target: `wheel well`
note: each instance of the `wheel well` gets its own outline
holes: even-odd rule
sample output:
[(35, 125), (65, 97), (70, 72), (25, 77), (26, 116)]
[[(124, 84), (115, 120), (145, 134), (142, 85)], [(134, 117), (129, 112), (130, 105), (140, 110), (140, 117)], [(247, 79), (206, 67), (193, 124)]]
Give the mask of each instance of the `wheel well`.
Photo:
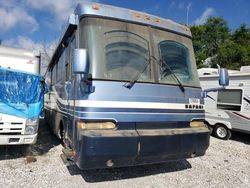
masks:
[(63, 121), (61, 119), (58, 126), (58, 128), (56, 130), (56, 135), (60, 138), (62, 138), (64, 129)]
[(209, 126), (211, 126), (209, 122), (205, 120), (204, 123)]
[(226, 127), (224, 128), (229, 129), (225, 124), (221, 123), (217, 123), (213, 126), (215, 127), (220, 126)]
[(62, 119), (59, 124), (59, 129), (62, 130), (64, 129), (63, 123)]
[(62, 133), (64, 130), (64, 125), (62, 120), (61, 119), (59, 126), (60, 133)]

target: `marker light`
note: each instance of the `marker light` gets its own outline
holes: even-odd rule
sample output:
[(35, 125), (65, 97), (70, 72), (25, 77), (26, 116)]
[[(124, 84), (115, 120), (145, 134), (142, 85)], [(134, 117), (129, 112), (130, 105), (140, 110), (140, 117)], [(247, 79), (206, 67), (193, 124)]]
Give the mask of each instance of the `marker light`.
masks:
[(94, 5), (91, 7), (95, 10), (99, 10), (100, 8), (100, 6), (98, 5)]
[(134, 15), (133, 13), (134, 17), (140, 18), (142, 16), (138, 13), (134, 13)]
[(194, 128), (195, 127), (204, 127), (205, 125), (203, 121), (194, 121), (190, 122), (190, 127)]
[(159, 23), (160, 21), (160, 19), (159, 18), (155, 18), (155, 22)]
[(106, 129), (114, 129), (116, 128), (116, 124), (112, 122), (86, 122), (78, 121), (77, 123), (77, 127), (80, 129), (87, 130), (91, 130)]
[(145, 16), (146, 21), (147, 20), (150, 20), (151, 19), (150, 16)]

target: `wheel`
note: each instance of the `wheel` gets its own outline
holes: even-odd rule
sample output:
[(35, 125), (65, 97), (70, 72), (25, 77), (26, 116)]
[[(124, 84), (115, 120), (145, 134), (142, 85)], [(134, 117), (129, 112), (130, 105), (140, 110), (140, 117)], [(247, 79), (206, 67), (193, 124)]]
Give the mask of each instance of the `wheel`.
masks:
[(231, 137), (231, 131), (223, 125), (219, 124), (221, 125), (217, 125), (214, 130), (214, 133), (216, 137), (220, 139), (227, 140)]

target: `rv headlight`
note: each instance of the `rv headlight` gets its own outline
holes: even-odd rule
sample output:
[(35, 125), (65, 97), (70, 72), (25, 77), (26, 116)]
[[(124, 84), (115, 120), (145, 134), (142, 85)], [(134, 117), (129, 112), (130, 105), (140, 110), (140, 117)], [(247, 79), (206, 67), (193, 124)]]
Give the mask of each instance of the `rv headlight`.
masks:
[(27, 119), (26, 122), (25, 131), (24, 135), (25, 134), (29, 135), (36, 134), (38, 129), (38, 119)]
[(79, 121), (77, 122), (77, 126), (79, 129), (86, 130), (92, 130), (107, 129), (114, 129), (116, 128), (116, 124), (112, 122), (85, 122)]
[(205, 127), (205, 125), (203, 121), (194, 121), (190, 122), (190, 127), (194, 128), (195, 127)]

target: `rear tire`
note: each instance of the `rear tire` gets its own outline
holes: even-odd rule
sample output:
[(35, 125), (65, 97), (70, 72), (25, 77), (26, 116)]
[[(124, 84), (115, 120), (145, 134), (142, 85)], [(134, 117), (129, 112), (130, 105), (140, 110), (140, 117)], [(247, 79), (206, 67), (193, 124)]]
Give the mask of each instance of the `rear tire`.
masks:
[(231, 131), (225, 126), (220, 124), (218, 125), (214, 128), (214, 135), (218, 138), (224, 140), (228, 140), (231, 136)]

